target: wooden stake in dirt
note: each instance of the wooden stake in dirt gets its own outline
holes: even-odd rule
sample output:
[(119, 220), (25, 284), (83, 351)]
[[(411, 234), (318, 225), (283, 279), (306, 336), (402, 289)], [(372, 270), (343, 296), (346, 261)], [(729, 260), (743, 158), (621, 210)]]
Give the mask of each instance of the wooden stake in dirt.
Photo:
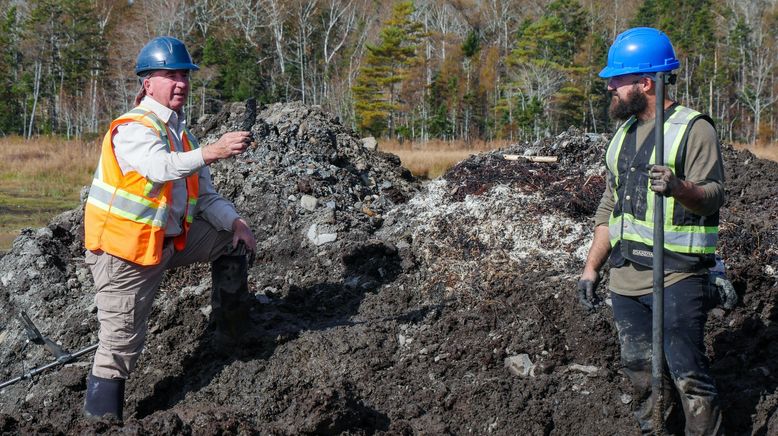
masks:
[(503, 156), (505, 160), (515, 161), (520, 159), (524, 159), (532, 162), (541, 163), (555, 163), (559, 160), (557, 156), (528, 156), (512, 154), (505, 154)]
[[(662, 396), (663, 390), (664, 350), (663, 346), (664, 328), (664, 252), (664, 197), (660, 195), (655, 195), (653, 246), (653, 296), (652, 313), (653, 317), (652, 348), (652, 394), (655, 400), (652, 418), (654, 426), (654, 434), (662, 435), (664, 426), (663, 420), (664, 400)], [(656, 87), (655, 146), (654, 162), (658, 165), (664, 165), (664, 94), (665, 74), (657, 71), (655, 79)]]

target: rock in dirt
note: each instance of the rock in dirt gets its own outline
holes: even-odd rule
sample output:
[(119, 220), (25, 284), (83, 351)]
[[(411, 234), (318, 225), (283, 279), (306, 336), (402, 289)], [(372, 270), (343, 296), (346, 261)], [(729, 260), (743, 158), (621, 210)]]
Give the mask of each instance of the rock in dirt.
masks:
[(597, 366), (587, 365), (573, 364), (568, 367), (569, 370), (582, 372), (588, 375), (593, 375), (597, 373), (599, 369)]
[(534, 365), (527, 354), (522, 354), (518, 355), (505, 358), (504, 365), (513, 376), (527, 377), (533, 374)]

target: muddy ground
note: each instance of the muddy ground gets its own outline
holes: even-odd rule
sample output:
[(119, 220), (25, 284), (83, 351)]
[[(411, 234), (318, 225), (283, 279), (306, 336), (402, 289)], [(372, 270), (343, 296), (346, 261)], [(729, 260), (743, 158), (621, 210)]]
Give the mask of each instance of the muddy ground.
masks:
[[(571, 130), (540, 142), (473, 156), (438, 180), (421, 183), (404, 170), (396, 157), (369, 149), (347, 128), (321, 109), (294, 104), (260, 107), (254, 113), (241, 103), (197, 124), (204, 145), (228, 129), (251, 127), (258, 146), (240, 158), (212, 166), (216, 186), (250, 222), (259, 240), (258, 256), (250, 272), (252, 326), (238, 343), (226, 343), (210, 329), (210, 265), (195, 265), (169, 273), (156, 299), (145, 350), (128, 384), (124, 424), (85, 421), (80, 417), (89, 357), (0, 390), (0, 429), (1, 433), (216, 434), (472, 434), (627, 435), (639, 433), (631, 415), (631, 388), (620, 370), (616, 334), (609, 305), (589, 314), (578, 307), (574, 287), (590, 242), (592, 216), (604, 185), (602, 158), (608, 137)], [(778, 330), (773, 323), (778, 319), (778, 164), (724, 146), (729, 201), (722, 212), (720, 249), (742, 301), (733, 311), (712, 310), (705, 339), (723, 402), (728, 435), (778, 435)], [(0, 382), (53, 359), (39, 346), (27, 343), (16, 313), (25, 309), (43, 333), (73, 352), (97, 341), (92, 277), (83, 264), (81, 209), (59, 215), (46, 228), (24, 230), (0, 264)], [(554, 165), (502, 159), (504, 153), (559, 156)], [(506, 368), (506, 359), (528, 359), (526, 374)]]

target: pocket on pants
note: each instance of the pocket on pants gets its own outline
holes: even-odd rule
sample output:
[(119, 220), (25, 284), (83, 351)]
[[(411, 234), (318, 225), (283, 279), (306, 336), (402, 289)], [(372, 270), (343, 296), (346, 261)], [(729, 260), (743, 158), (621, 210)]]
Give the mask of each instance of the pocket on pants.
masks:
[(132, 338), (135, 334), (135, 302), (136, 298), (134, 293), (120, 293), (98, 292), (95, 297), (95, 303), (98, 309), (98, 318), (101, 330), (100, 335), (100, 340), (109, 342), (120, 341), (126, 341)]

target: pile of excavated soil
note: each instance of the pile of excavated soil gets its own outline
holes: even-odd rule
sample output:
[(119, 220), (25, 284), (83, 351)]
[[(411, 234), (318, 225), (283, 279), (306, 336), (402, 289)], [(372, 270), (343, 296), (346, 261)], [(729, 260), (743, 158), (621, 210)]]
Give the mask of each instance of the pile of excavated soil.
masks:
[[(254, 432), (278, 434), (461, 434), (639, 434), (630, 412), (634, 404), (630, 387), (620, 369), (617, 338), (609, 305), (590, 313), (579, 308), (573, 291), (591, 240), (591, 219), (605, 182), (602, 158), (608, 138), (571, 130), (551, 139), (470, 157), (441, 178), (420, 186), (394, 157), (366, 149), (352, 132), (322, 110), (293, 103), (259, 108), (238, 104), (198, 124), (201, 143), (208, 144), (226, 130), (251, 127), (258, 146), (239, 158), (212, 166), (216, 188), (232, 201), (252, 225), (260, 246), (250, 273), (252, 327), (238, 343), (225, 343), (208, 328), (210, 266), (198, 264), (169, 273), (156, 299), (146, 348), (128, 384), (124, 427), (108, 422), (89, 422), (80, 417), (89, 358), (0, 390), (0, 432), (204, 434)], [(777, 165), (725, 147), (729, 201), (722, 212), (720, 251), (743, 302), (732, 311), (712, 310), (706, 337), (725, 412), (727, 434), (775, 434), (778, 430), (776, 331), (778, 276)], [(24, 309), (44, 333), (73, 352), (97, 340), (92, 278), (83, 264), (82, 211), (75, 210), (55, 218), (47, 228), (22, 232), (0, 264), (0, 382), (52, 360), (40, 346), (28, 344), (15, 313)], [(504, 160), (503, 154), (558, 156), (556, 164)]]

